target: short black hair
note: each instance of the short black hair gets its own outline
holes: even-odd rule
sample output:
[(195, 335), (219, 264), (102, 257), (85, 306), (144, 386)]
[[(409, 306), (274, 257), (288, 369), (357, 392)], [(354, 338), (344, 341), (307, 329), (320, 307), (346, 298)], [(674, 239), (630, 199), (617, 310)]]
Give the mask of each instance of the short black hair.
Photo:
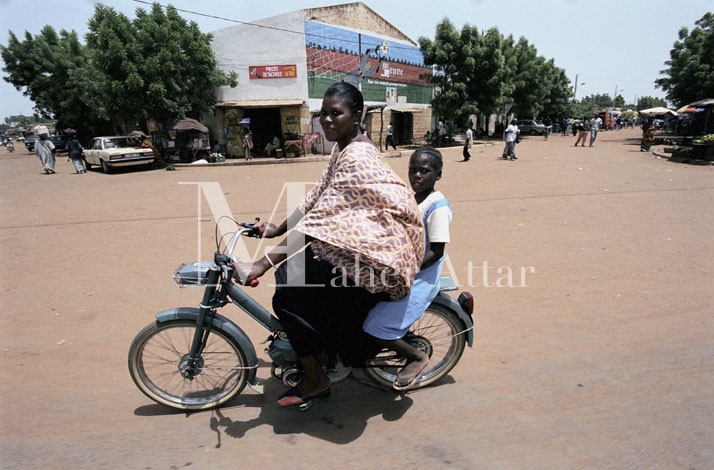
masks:
[(418, 148), (414, 151), (410, 158), (410, 163), (416, 158), (422, 155), (430, 156), (432, 166), (433, 166), (435, 171), (441, 172), (443, 167), (443, 159), (441, 153), (435, 148), (431, 146), (426, 145)]
[(333, 84), (325, 91), (324, 96), (326, 98), (332, 96), (337, 96), (343, 98), (351, 112), (355, 114), (363, 111), (364, 105), (364, 100), (362, 94), (356, 86), (346, 82), (338, 82)]

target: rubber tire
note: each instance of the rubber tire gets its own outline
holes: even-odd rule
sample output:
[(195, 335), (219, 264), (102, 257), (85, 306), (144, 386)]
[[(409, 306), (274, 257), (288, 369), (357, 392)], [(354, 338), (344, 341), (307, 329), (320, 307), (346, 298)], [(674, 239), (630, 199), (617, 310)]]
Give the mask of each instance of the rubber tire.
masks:
[[(403, 339), (408, 340), (412, 334), (419, 336), (425, 330), (421, 330), (435, 321), (441, 321), (448, 325), (451, 335), (447, 350), (439, 361), (434, 363), (435, 357), (431, 356), (429, 365), (422, 373), (422, 378), (410, 389), (417, 389), (430, 385), (447, 375), (456, 365), (462, 356), (466, 343), (465, 326), (454, 312), (440, 305), (432, 304), (417, 322), (412, 325), (408, 335)], [(365, 374), (380, 385), (391, 388), (396, 379), (400, 368), (392, 366), (385, 367), (372, 365), (370, 359), (364, 369)], [(395, 352), (383, 350), (375, 359), (383, 355), (394, 356)], [(438, 338), (427, 338), (432, 347), (441, 339)]]
[[(218, 376), (210, 371), (198, 374), (193, 380), (185, 379), (181, 376), (178, 366), (182, 356), (188, 352), (197, 324), (190, 320), (173, 320), (165, 322), (155, 322), (148, 325), (140, 331), (131, 343), (128, 356), (128, 365), (130, 374), (137, 387), (148, 397), (158, 403), (175, 409), (195, 411), (216, 408), (230, 401), (241, 393), (247, 382), (247, 361), (246, 356), (240, 345), (222, 330), (212, 328), (204, 354), (218, 343), (224, 348), (220, 350), (222, 357), (227, 351), (236, 358), (224, 366), (233, 364), (238, 375), (227, 381), (225, 376), (219, 377), (226, 369), (217, 369)], [(165, 388), (173, 384), (179, 393), (173, 393)], [(190, 393), (203, 395), (195, 398), (187, 397)], [(206, 391), (217, 391), (214, 395), (204, 395)], [(147, 370), (146, 365), (153, 367), (157, 370)], [(231, 383), (224, 392), (225, 382)], [(159, 385), (154, 378), (162, 380)]]
[(111, 173), (111, 169), (107, 163), (103, 160), (101, 160), (101, 163), (102, 169), (105, 174), (109, 174)]

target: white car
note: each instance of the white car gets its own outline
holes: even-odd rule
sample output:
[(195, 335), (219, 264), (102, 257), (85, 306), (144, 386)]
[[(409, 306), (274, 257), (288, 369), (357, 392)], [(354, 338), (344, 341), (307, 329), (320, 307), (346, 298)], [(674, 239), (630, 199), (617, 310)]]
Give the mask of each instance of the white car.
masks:
[(152, 149), (141, 147), (138, 138), (133, 136), (106, 136), (94, 138), (84, 150), (84, 154), (88, 169), (93, 165), (101, 166), (105, 173), (110, 173), (113, 168), (126, 166), (145, 165), (150, 166), (154, 160), (154, 155)]
[(518, 120), (518, 126), (521, 134), (538, 135), (544, 135), (546, 128), (546, 126), (540, 122), (530, 119), (525, 119), (521, 120)]

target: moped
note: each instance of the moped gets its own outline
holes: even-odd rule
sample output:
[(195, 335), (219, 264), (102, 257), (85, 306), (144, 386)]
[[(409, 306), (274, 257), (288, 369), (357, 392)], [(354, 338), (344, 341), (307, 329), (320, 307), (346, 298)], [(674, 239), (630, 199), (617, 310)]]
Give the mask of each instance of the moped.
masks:
[[(240, 394), (246, 385), (262, 393), (262, 381), (256, 377), (259, 361), (251, 340), (238, 325), (217, 311), (231, 302), (269, 331), (266, 352), (272, 361), (271, 376), (290, 387), (300, 384), (303, 374), (300, 363), (279, 320), (245, 292), (244, 287), (232, 279), (237, 259), (232, 255), (241, 236), (260, 237), (262, 228), (258, 225), (260, 218), (253, 222), (235, 223), (241, 228), (235, 231), (225, 246), (216, 226), (216, 250), (213, 260), (180, 265), (172, 275), (179, 286), (205, 286), (200, 306), (174, 308), (158, 312), (154, 321), (142, 329), (132, 341), (128, 356), (128, 367), (133, 381), (144, 394), (156, 402), (176, 409), (194, 411), (215, 408), (224, 405)], [(424, 387), (437, 381), (451, 371), (461, 358), (466, 345), (473, 346), (473, 295), (463, 291), (456, 300), (442, 291), (458, 289), (450, 278), (442, 278), (442, 290), (423, 315), (411, 328), (404, 339), (429, 355), (430, 362), (412, 389)], [(385, 348), (362, 365), (364, 373), (374, 385), (390, 389), (406, 360)], [(320, 354), (322, 368), (333, 383), (352, 375), (352, 367), (344, 365), (336, 353), (326, 351)], [(306, 402), (300, 409), (307, 409), (312, 402)]]

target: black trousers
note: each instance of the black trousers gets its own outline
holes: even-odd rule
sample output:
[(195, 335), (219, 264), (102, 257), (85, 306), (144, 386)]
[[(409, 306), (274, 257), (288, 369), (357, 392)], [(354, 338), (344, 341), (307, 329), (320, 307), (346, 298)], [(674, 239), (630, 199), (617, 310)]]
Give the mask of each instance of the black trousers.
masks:
[[(275, 274), (277, 287), (272, 302), (275, 313), (281, 321), (298, 356), (303, 357), (314, 355), (323, 350), (338, 352), (344, 364), (358, 366), (381, 349), (362, 329), (362, 325), (370, 309), (381, 300), (387, 300), (386, 294), (372, 294), (362, 287), (355, 286), (351, 279), (345, 286), (341, 270), (335, 268), (329, 263), (315, 259), (313, 252), (308, 247), (303, 256), (299, 254), (279, 266)], [(292, 282), (300, 274), (304, 275), (304, 285), (289, 285), (288, 276)]]
[(463, 148), (463, 154), (464, 160), (470, 160), (471, 156), (469, 150), (469, 148), (466, 144)]

